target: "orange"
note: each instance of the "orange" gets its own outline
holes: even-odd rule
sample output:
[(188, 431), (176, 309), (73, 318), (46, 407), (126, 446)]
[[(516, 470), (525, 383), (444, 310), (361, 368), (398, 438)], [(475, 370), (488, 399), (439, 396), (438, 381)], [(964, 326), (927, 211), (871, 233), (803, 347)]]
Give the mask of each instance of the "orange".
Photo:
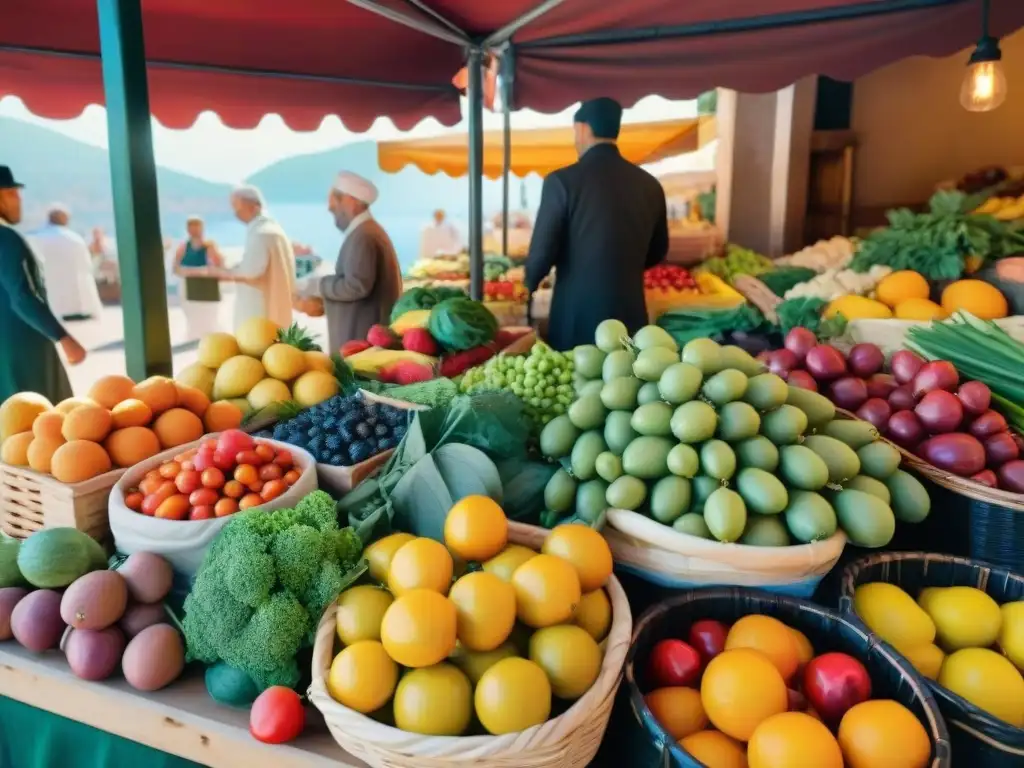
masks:
[(1008, 304), (1006, 299), (998, 289), (989, 283), (979, 280), (968, 279), (954, 282), (948, 285), (943, 291), (941, 297), (942, 309), (951, 314), (959, 310), (965, 310), (982, 319), (998, 319), (1008, 316)]
[(688, 753), (709, 768), (749, 768), (744, 748), (741, 744), (722, 733), (708, 730), (695, 733), (680, 740), (679, 745)]
[(903, 705), (893, 700), (877, 699), (860, 703), (848, 710), (842, 719), (838, 731), (838, 740), (847, 768), (924, 768), (929, 764), (931, 756), (931, 743), (927, 732), (918, 719)]
[(241, 425), (244, 415), (242, 409), (234, 403), (224, 400), (211, 403), (207, 408), (204, 415), (204, 425), (207, 432), (219, 432), (237, 428)]
[(881, 279), (875, 289), (875, 296), (877, 300), (891, 307), (897, 307), (902, 301), (917, 299), (928, 299), (930, 292), (930, 287), (927, 280), (920, 273), (910, 270), (899, 270), (890, 273)]
[(450, 600), (434, 591), (425, 589), (415, 589), (396, 599), (385, 611), (381, 624), (380, 633), (383, 647), (394, 661), (403, 666), (416, 668), (432, 666), (446, 659), (456, 646), (457, 615), (455, 606)]
[(123, 375), (108, 375), (97, 379), (93, 384), (88, 393), (88, 397), (93, 403), (111, 410), (117, 404), (132, 397), (135, 384), (133, 380)]
[(726, 640), (725, 649), (750, 648), (761, 652), (776, 666), (785, 681), (790, 680), (796, 672), (800, 662), (799, 649), (793, 630), (779, 620), (769, 616), (753, 614), (739, 619), (729, 630)]
[(798, 668), (803, 668), (814, 656), (814, 649), (808, 638), (803, 633), (796, 629), (789, 627), (793, 636), (796, 647), (798, 662)]
[(81, 406), (67, 414), (62, 423), (62, 436), (67, 441), (86, 440), (94, 442), (100, 442), (111, 432), (112, 418), (110, 411), (100, 406)]
[(769, 717), (788, 711), (788, 696), (785, 682), (775, 665), (761, 652), (746, 647), (725, 651), (711, 660), (704, 673), (700, 689), (702, 702), (711, 723), (725, 734), (742, 741), (748, 741), (758, 725)]
[(399, 548), (415, 539), (415, 535), (400, 532), (384, 537), (369, 545), (364, 551), (363, 556), (367, 559), (369, 575), (373, 580), (386, 584), (388, 580), (388, 573), (392, 559)]
[(542, 554), (528, 560), (513, 572), (512, 583), (516, 593), (518, 619), (536, 629), (567, 622), (572, 618), (582, 596), (577, 572), (571, 564), (561, 558)]
[(113, 429), (121, 429), (131, 427), (143, 427), (148, 425), (152, 419), (152, 412), (148, 405), (140, 400), (130, 398), (120, 402), (111, 409)]
[(200, 418), (185, 408), (174, 407), (160, 414), (153, 423), (152, 428), (164, 448), (170, 448), (200, 440), (204, 432), (204, 427)]
[(440, 663), (430, 667), (412, 670), (404, 674), (395, 691), (393, 708), (396, 727), (407, 732), (439, 736), (460, 736), (471, 722), (473, 689), (465, 674), (450, 663)]
[(39, 414), (35, 419), (32, 425), (32, 434), (37, 438), (43, 438), (52, 442), (56, 441), (65, 442), (62, 433), (62, 429), (64, 418), (64, 414), (56, 409)]
[(800, 768), (804, 766), (818, 768), (843, 768), (843, 755), (836, 740), (821, 721), (801, 712), (786, 712), (769, 717), (757, 727), (748, 744), (747, 757), (749, 768)]
[(444, 536), (445, 544), (453, 554), (467, 561), (482, 562), (498, 555), (506, 545), (508, 534), (508, 523), (505, 514), (499, 505), (489, 497), (480, 495), (471, 495), (463, 498), (454, 504), (446, 516), (444, 528)]
[(493, 735), (515, 733), (546, 721), (550, 717), (552, 693), (550, 683), (543, 669), (533, 661), (516, 657), (510, 657), (499, 661), (484, 672), (476, 686), (474, 694), (475, 711), (479, 720), (486, 730)]
[(154, 414), (160, 413), (176, 406), (179, 400), (178, 391), (172, 380), (162, 376), (153, 376), (135, 385), (131, 396), (144, 402), (148, 405)]
[(450, 589), (449, 598), (455, 605), (457, 610), (458, 640), (468, 651), (492, 651), (506, 641), (516, 621), (516, 597), (514, 588), (494, 575), (482, 571), (467, 574), (456, 581)]
[(499, 554), (483, 563), (483, 570), (494, 574), (503, 580), (510, 583), (515, 570), (520, 565), (538, 554), (537, 552), (527, 547), (515, 544), (509, 544)]
[(677, 741), (706, 728), (709, 722), (702, 703), (700, 693), (692, 688), (672, 686), (656, 689), (645, 696), (645, 702), (660, 725), (668, 732), (672, 739)]
[(362, 713), (370, 713), (385, 705), (394, 693), (398, 678), (398, 668), (378, 640), (362, 640), (346, 647), (333, 659), (328, 676), (327, 687), (332, 697), (344, 706)]
[(451, 583), (454, 565), (451, 555), (443, 545), (436, 541), (426, 538), (417, 538), (399, 547), (391, 560), (388, 572), (388, 587), (397, 598), (411, 589), (429, 589), (444, 595), (448, 593)]
[(612, 572), (613, 562), (609, 545), (601, 534), (588, 526), (577, 524), (565, 524), (555, 527), (545, 541), (542, 548), (544, 554), (557, 556), (571, 563), (578, 572), (581, 588), (585, 592), (590, 592), (603, 587)]

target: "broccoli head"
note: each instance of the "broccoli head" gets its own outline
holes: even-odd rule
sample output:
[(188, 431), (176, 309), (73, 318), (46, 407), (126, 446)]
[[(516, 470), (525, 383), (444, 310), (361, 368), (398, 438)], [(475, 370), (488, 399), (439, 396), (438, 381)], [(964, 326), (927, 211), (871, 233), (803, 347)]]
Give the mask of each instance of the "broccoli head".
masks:
[(323, 491), (317, 490), (304, 497), (297, 505), (295, 510), (301, 522), (314, 528), (323, 533), (339, 529), (335, 501), (330, 495)]
[(275, 563), (277, 576), (282, 586), (296, 594), (303, 594), (315, 576), (327, 554), (328, 539), (312, 527), (299, 524), (283, 530), (275, 536), (270, 550)]
[[(259, 607), (239, 634), (226, 646), (223, 658), (229, 664), (249, 673), (261, 689), (273, 684), (272, 680), (282, 680), (282, 670), (288, 669), (289, 662), (293, 662), (309, 631), (310, 617), (306, 610), (289, 591), (277, 591)], [(297, 678), (288, 685), (293, 686), (298, 682)]]
[(232, 597), (215, 571), (200, 571), (184, 604), (184, 617), (182, 622), (189, 658), (211, 664), (221, 659), (221, 650), (241, 632), (253, 615), (252, 609)]

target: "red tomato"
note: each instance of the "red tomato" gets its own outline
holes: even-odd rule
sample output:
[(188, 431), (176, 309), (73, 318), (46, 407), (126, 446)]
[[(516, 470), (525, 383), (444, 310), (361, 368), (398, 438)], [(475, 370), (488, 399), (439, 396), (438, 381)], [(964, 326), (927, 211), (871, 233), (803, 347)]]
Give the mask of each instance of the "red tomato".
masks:
[(141, 511), (144, 495), (141, 491), (135, 491), (127, 494), (124, 499), (126, 507), (132, 510), (137, 511)]
[(155, 511), (154, 516), (158, 518), (177, 520), (183, 520), (187, 518), (190, 509), (189, 498), (183, 494), (175, 494), (162, 501)]
[(691, 646), (681, 640), (667, 639), (657, 643), (652, 650), (648, 666), (652, 687), (657, 688), (679, 686), (692, 686), (698, 682), (702, 666), (700, 654)]
[(157, 474), (152, 476), (147, 475), (140, 483), (139, 489), (144, 495), (149, 495), (155, 492), (165, 481), (165, 480)]
[(253, 703), (250, 712), (250, 732), (253, 737), (261, 742), (273, 744), (285, 743), (294, 739), (303, 731), (305, 720), (305, 712), (300, 698), (296, 692), (282, 686), (272, 686), (259, 695)]
[(283, 480), (279, 479), (275, 479), (265, 483), (261, 491), (261, 498), (265, 501), (269, 501), (279, 496), (287, 490), (287, 486)]
[(152, 493), (147, 495), (142, 504), (142, 509), (143, 513), (150, 516), (154, 515), (158, 507), (168, 498), (177, 493), (177, 489), (173, 481), (169, 480), (164, 480), (158, 489)]
[(201, 479), (201, 484), (206, 488), (210, 488), (214, 489), (221, 488), (225, 482), (225, 476), (223, 472), (216, 467), (209, 467), (202, 472)]
[(246, 488), (239, 482), (235, 480), (230, 480), (225, 483), (223, 487), (223, 492), (225, 496), (235, 499), (241, 498), (246, 493)]
[(248, 464), (255, 466), (260, 466), (263, 462), (258, 453), (254, 450), (246, 450), (238, 453), (235, 457), (235, 463), (239, 465)]
[(255, 483), (259, 482), (259, 473), (255, 466), (248, 464), (241, 464), (234, 469), (233, 477), (235, 480), (246, 486), (250, 486)]
[(209, 505), (202, 505), (198, 506), (193, 506), (190, 511), (188, 517), (189, 520), (202, 520), (211, 519), (215, 517), (214, 507)]
[(182, 471), (191, 471), (195, 470), (194, 463), (192, 459), (186, 459), (180, 463)]
[(271, 463), (272, 464), (265, 464), (259, 468), (259, 478), (263, 481), (270, 481), (282, 478), (284, 471), (279, 465)]
[(264, 501), (258, 493), (248, 493), (239, 500), (238, 505), (239, 509), (243, 510), (258, 506), (264, 503)]
[(280, 466), (285, 467), (291, 467), (293, 463), (293, 457), (290, 451), (286, 449), (279, 449), (276, 454), (274, 462)]
[(275, 457), (275, 450), (273, 446), (267, 443), (261, 442), (257, 442), (256, 446), (254, 450), (258, 456), (262, 459), (262, 463), (268, 463), (273, 461)]
[(262, 491), (264, 486), (264, 482), (258, 479), (257, 481), (246, 486), (249, 491), (256, 494), (260, 494)]
[(233, 498), (221, 498), (216, 503), (214, 507), (214, 512), (216, 517), (221, 517), (230, 515), (238, 511), (239, 506), (237, 500)]
[(826, 724), (837, 725), (848, 709), (871, 698), (871, 682), (869, 674), (861, 662), (845, 653), (832, 652), (823, 654), (812, 659), (805, 668), (803, 682), (803, 691), (811, 706), (821, 717)]
[(207, 438), (202, 441), (199, 450), (207, 449), (211, 452), (215, 451), (217, 446), (217, 438)]
[(233, 454), (228, 454), (216, 451), (213, 455), (212, 465), (226, 472), (227, 472), (233, 469), (235, 465)]
[(243, 431), (236, 429), (231, 429), (223, 432), (217, 440), (216, 447), (216, 451), (231, 457), (235, 457), (239, 452), (251, 450), (254, 446), (254, 441), (252, 437)]
[(215, 504), (220, 497), (215, 489), (202, 487), (192, 492), (189, 497), (189, 502), (193, 507), (204, 506), (211, 506)]
[(208, 448), (205, 444), (197, 453), (192, 462), (195, 469), (201, 472), (213, 466), (213, 460), (214, 452), (212, 448)]
[(295, 483), (299, 479), (300, 475), (299, 471), (295, 469), (291, 469), (284, 474), (283, 478), (285, 482), (289, 487)]
[(181, 470), (181, 467), (179, 463), (173, 461), (165, 463), (159, 467), (159, 473), (162, 478), (173, 480)]
[(175, 484), (179, 492), (186, 494), (190, 494), (201, 486), (200, 473), (194, 470), (183, 470), (175, 477)]
[(722, 622), (714, 620), (697, 620), (691, 627), (688, 637), (689, 642), (700, 654), (704, 665), (724, 650), (729, 627)]

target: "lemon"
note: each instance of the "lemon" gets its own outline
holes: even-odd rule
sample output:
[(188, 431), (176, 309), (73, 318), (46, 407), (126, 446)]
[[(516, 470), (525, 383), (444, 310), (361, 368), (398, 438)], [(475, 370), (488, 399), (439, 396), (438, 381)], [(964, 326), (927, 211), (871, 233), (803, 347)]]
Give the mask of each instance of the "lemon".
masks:
[(510, 641), (504, 643), (491, 651), (472, 652), (459, 645), (451, 656), (450, 661), (460, 668), (467, 676), (474, 685), (478, 683), (483, 674), (492, 666), (503, 659), (518, 656), (519, 652), (515, 644)]
[(941, 587), (925, 587), (919, 594), (917, 600), (918, 605), (927, 612), (930, 613), (931, 610), (932, 600), (945, 588)]
[(334, 365), (329, 355), (323, 352), (314, 350), (309, 350), (304, 353), (307, 369), (321, 371), (332, 374), (334, 373)]
[(897, 586), (882, 582), (859, 585), (854, 592), (854, 610), (871, 630), (899, 650), (934, 643), (936, 628), (930, 616), (905, 592)]
[(308, 368), (307, 360), (304, 352), (289, 344), (281, 343), (273, 343), (263, 354), (261, 360), (268, 375), (283, 382), (292, 380), (305, 373)]
[(612, 614), (610, 601), (604, 589), (598, 589), (582, 595), (579, 605), (573, 617), (573, 623), (583, 628), (595, 641), (600, 642), (606, 637), (610, 629)]
[(200, 340), (198, 347), (198, 364), (206, 368), (215, 370), (229, 359), (241, 353), (237, 340), (230, 334), (223, 332), (215, 332), (204, 335)]
[(213, 386), (211, 399), (216, 400), (246, 397), (255, 385), (265, 378), (265, 370), (260, 360), (244, 355), (237, 355), (224, 362), (216, 372)]
[(462, 734), (469, 725), (472, 711), (472, 686), (464, 674), (456, 667), (447, 663), (440, 663), (433, 666), (412, 670), (403, 676), (395, 692), (393, 706), (395, 723), (398, 728), (408, 732), (440, 736), (457, 736)]
[(446, 517), (444, 527), (444, 542), (453, 554), (467, 561), (483, 562), (496, 556), (504, 549), (507, 542), (508, 530), (507, 518), (499, 505), (489, 497), (481, 495), (471, 495), (461, 499), (450, 509)]
[(330, 694), (336, 701), (349, 708), (365, 714), (383, 707), (392, 696), (398, 679), (398, 667), (379, 641), (365, 640), (346, 647), (334, 658), (329, 672), (327, 687)]
[(256, 358), (261, 358), (267, 349), (277, 341), (279, 329), (276, 323), (264, 317), (255, 317), (242, 322), (236, 330), (237, 345), (241, 353)]
[(947, 588), (929, 596), (927, 610), (936, 626), (939, 645), (948, 650), (956, 650), (964, 648), (984, 648), (992, 645), (997, 639), (1002, 621), (999, 605), (983, 591), (973, 587), (956, 586)]
[(438, 592), (426, 589), (416, 589), (408, 592), (395, 600), (384, 614), (381, 626), (381, 642), (391, 658), (403, 666), (416, 668), (431, 666), (440, 662), (449, 656), (456, 646), (457, 615), (455, 605)]
[(336, 629), (338, 637), (344, 645), (350, 645), (365, 640), (380, 640), (380, 630), (384, 614), (393, 602), (392, 594), (376, 586), (364, 585), (348, 589), (339, 596), (336, 614)]
[(595, 640), (583, 628), (573, 625), (559, 625), (541, 629), (534, 633), (530, 641), (530, 659), (539, 665), (548, 677), (554, 695), (565, 700), (575, 700), (585, 693), (593, 684), (600, 673), (602, 654)]
[(516, 593), (518, 619), (530, 627), (541, 628), (565, 622), (570, 620), (581, 598), (580, 581), (576, 570), (568, 561), (543, 553), (529, 560), (514, 571), (512, 583)]
[(543, 554), (556, 556), (570, 562), (578, 574), (581, 588), (585, 593), (603, 587), (612, 572), (613, 560), (609, 545), (601, 534), (588, 526), (577, 524), (562, 524), (553, 529), (545, 541), (542, 548)]
[(903, 649), (902, 652), (917, 670), (920, 674), (929, 679), (936, 680), (945, 658), (944, 652), (937, 646), (933, 644), (926, 644)]
[(512, 657), (502, 660), (492, 666), (482, 676), (475, 689), (474, 699), (476, 714), (484, 728), (493, 735), (518, 732), (547, 721), (551, 711), (551, 687), (547, 676), (542, 668), (530, 660)]
[(258, 411), (274, 403), (285, 402), (291, 399), (291, 394), (286, 383), (275, 378), (268, 377), (261, 380), (251, 389), (247, 397), (247, 402), (252, 409)]
[(373, 543), (365, 549), (364, 556), (368, 563), (369, 574), (372, 579), (381, 583), (387, 583), (390, 565), (395, 553), (405, 544), (415, 539), (414, 535), (406, 533), (394, 533)]
[(877, 300), (891, 307), (896, 307), (904, 301), (918, 299), (928, 299), (930, 292), (930, 287), (927, 280), (920, 273), (910, 270), (899, 270), (890, 273), (881, 279), (874, 290)]
[(507, 640), (516, 620), (516, 594), (514, 588), (493, 574), (484, 572), (474, 572), (463, 576), (452, 585), (449, 596), (457, 611), (457, 634), (459, 642), (470, 651), (491, 651)]
[(998, 639), (999, 646), (1003, 652), (1018, 669), (1024, 671), (1024, 600), (1004, 604), (1001, 608), (1002, 618), (1002, 623)]
[(900, 302), (894, 308), (895, 318), (904, 320), (925, 321), (945, 319), (949, 315), (940, 305), (925, 298), (911, 298)]
[(985, 711), (1017, 728), (1024, 727), (1024, 678), (1009, 660), (995, 652), (984, 648), (967, 648), (955, 652), (948, 656), (942, 667), (938, 680), (939, 684)]
[(402, 545), (393, 555), (388, 572), (388, 586), (396, 598), (413, 589), (430, 589), (443, 595), (448, 593), (451, 583), (454, 565), (451, 555), (443, 545), (436, 541), (426, 538), (416, 538)]
[(539, 553), (527, 547), (515, 544), (510, 544), (497, 555), (483, 563), (484, 571), (492, 573), (507, 582), (511, 582), (513, 571), (525, 562)]
[(318, 404), (338, 394), (340, 386), (334, 375), (318, 370), (310, 370), (300, 375), (295, 381), (292, 387), (294, 400), (302, 407), (310, 407)]

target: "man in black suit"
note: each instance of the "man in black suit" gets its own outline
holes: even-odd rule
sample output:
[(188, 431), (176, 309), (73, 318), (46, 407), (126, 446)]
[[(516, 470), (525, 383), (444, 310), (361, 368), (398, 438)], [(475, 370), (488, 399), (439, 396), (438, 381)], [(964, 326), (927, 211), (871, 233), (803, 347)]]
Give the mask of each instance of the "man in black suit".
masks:
[(595, 328), (603, 319), (619, 318), (632, 333), (647, 322), (643, 278), (644, 270), (664, 260), (669, 246), (665, 191), (653, 176), (623, 158), (616, 145), (621, 123), (622, 107), (611, 98), (599, 98), (584, 103), (574, 116), (575, 143), (580, 160), (547, 176), (526, 263), (526, 286), (533, 292), (553, 267), (557, 272), (549, 324), (549, 342), (555, 349), (566, 350), (581, 344), (593, 344)]

